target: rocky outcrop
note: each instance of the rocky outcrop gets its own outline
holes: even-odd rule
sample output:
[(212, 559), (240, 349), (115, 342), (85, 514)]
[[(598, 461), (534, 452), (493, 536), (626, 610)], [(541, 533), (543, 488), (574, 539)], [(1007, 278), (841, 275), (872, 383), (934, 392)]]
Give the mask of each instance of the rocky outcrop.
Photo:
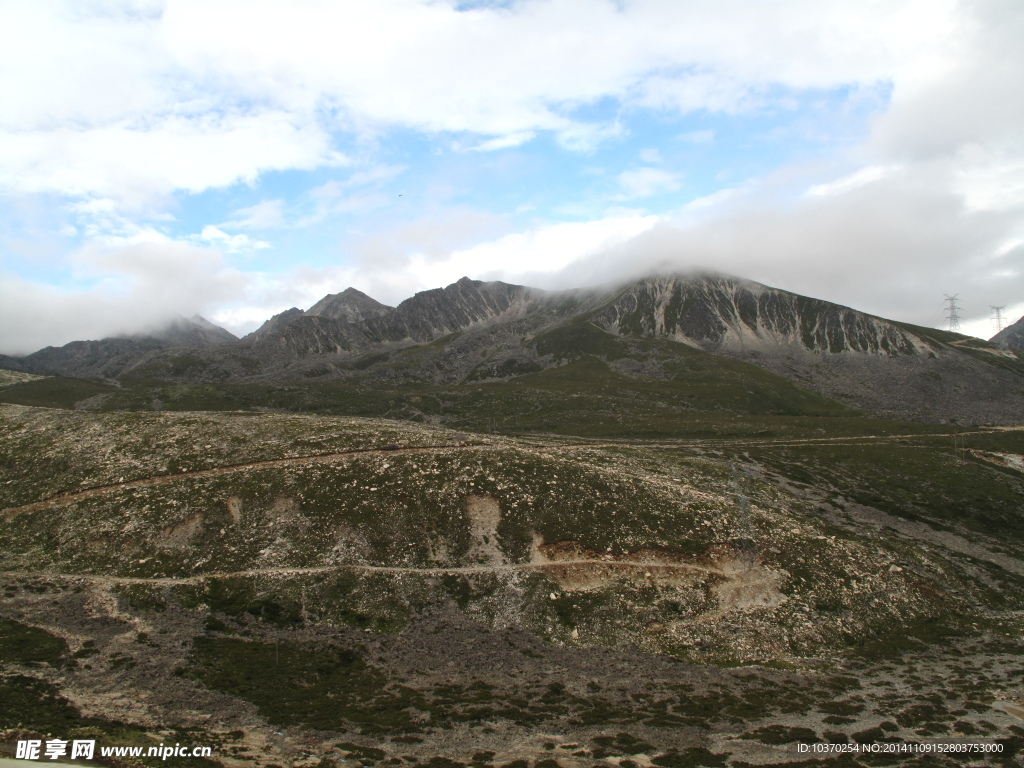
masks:
[(286, 326), (296, 321), (305, 316), (305, 313), (300, 309), (293, 307), (269, 318), (260, 328), (245, 336), (242, 340), (246, 342), (256, 342), (270, 337), (279, 332)]
[(530, 307), (531, 299), (541, 297), (544, 293), (536, 289), (499, 282), (482, 282), (463, 277), (459, 281), (444, 288), (421, 292), (401, 303), (387, 322), (388, 336), (394, 340), (406, 338), (422, 342), (482, 324), (526, 313)]

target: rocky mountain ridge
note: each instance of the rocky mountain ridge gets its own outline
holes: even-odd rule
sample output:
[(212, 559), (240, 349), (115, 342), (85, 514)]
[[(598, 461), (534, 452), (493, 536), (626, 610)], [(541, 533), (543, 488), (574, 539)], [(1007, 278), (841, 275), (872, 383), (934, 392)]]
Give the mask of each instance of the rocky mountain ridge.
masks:
[(578, 359), (597, 359), (614, 375), (666, 381), (682, 376), (681, 361), (695, 352), (753, 363), (807, 389), (872, 412), (940, 420), (965, 418), (975, 423), (1024, 419), (1024, 362), (1018, 354), (970, 337), (890, 321), (843, 306), (717, 273), (654, 276), (622, 285), (552, 292), (517, 285), (461, 279), (447, 287), (421, 292), (391, 308), (354, 289), (328, 295), (305, 312), (296, 307), (279, 314), (240, 341), (205, 329), (200, 341), (175, 347), (163, 338), (79, 342), (34, 353), (7, 366), (32, 373), (111, 378), (137, 377), (186, 383), (345, 381), (365, 386), (461, 386), (473, 383), (502, 382), (558, 368)]

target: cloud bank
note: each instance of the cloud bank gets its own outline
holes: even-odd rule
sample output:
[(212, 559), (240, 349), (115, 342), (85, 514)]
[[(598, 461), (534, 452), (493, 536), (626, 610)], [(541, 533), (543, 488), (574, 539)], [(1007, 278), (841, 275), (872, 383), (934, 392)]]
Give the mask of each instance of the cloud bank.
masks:
[[(1024, 309), (1024, 9), (1019, 0), (930, 0), (677, 3), (670, 0), (531, 0), (466, 8), (444, 0), (382, 0), (376, 3), (266, 0), (43, 0), (0, 5), (0, 70), (8, 72), (0, 105), (0, 201), (30, 224), (0, 220), (0, 352), (27, 352), (39, 346), (127, 331), (176, 313), (200, 312), (243, 333), (274, 312), (353, 285), (389, 303), (468, 274), (556, 288), (624, 279), (654, 269), (705, 265), (902, 320), (941, 325), (942, 295), (960, 293), (971, 332), (989, 337), (989, 305), (1006, 305), (1011, 320)], [(828, 127), (792, 125), (828, 149), (742, 180), (724, 178), (718, 192), (682, 205), (657, 203), (686, 190), (687, 170), (666, 165), (667, 147), (650, 147), (606, 174), (607, 190), (583, 212), (548, 206), (533, 218), (442, 203), (377, 220), (373, 227), (328, 230), (339, 217), (370, 217), (395, 201), (383, 187), (427, 160), (378, 159), (398, 134), (415, 136), (431, 149), (479, 159), (527, 151), (545, 141), (582, 158), (628, 137), (642, 120), (718, 114), (756, 118), (821, 98), (837, 126), (859, 98), (878, 100), (878, 111), (862, 135), (831, 141), (813, 134)], [(273, 194), (187, 230), (171, 232), (187, 201), (260, 185), (276, 174), (321, 173), (345, 168), (345, 180), (327, 175), (290, 200)], [(339, 254), (336, 266), (313, 267), (283, 249), (290, 233), (326, 227)], [(703, 153), (730, 139), (721, 131), (689, 126), (675, 141)], [(58, 214), (77, 222), (37, 236)]]

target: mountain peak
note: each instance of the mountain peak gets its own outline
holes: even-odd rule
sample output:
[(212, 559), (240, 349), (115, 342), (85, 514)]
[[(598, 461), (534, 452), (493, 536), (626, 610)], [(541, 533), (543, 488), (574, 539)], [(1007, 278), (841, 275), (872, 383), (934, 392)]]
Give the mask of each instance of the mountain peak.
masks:
[(266, 321), (256, 330), (245, 336), (243, 340), (251, 342), (259, 340), (267, 336), (302, 317), (305, 313), (296, 307), (293, 307), (275, 315)]
[(195, 346), (203, 346), (230, 343), (239, 340), (235, 336), (225, 329), (213, 323), (198, 315), (188, 318), (178, 315), (164, 325), (145, 333), (136, 335), (135, 338), (152, 338), (172, 345)]
[(394, 309), (377, 301), (371, 297), (355, 288), (350, 287), (336, 294), (328, 294), (304, 313), (308, 316), (316, 316), (353, 323), (360, 323), (372, 318), (380, 317), (392, 313)]

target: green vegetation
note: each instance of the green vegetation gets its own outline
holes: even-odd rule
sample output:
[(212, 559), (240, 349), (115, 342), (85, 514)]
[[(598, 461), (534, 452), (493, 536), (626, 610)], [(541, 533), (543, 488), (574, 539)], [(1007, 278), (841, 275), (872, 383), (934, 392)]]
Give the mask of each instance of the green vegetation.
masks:
[[(159, 380), (159, 371), (140, 368), (122, 378), (121, 387), (70, 380), (44, 379), (14, 385), (0, 391), (0, 402), (69, 408), (97, 394), (105, 395), (93, 407), (107, 411), (171, 410), (176, 411), (275, 410), (423, 421), (436, 419), (452, 427), (477, 431), (526, 432), (536, 431), (586, 435), (651, 436), (712, 432), (734, 414), (828, 417), (853, 415), (847, 406), (801, 388), (754, 365), (712, 355), (668, 340), (622, 339), (581, 321), (542, 334), (528, 342), (539, 354), (564, 364), (542, 370), (537, 362), (503, 359), (485, 360), (459, 385), (426, 384), (412, 380), (402, 386), (384, 385), (371, 380), (270, 383), (228, 383), (217, 376), (199, 383), (172, 383)], [(353, 371), (414, 360), (431, 346), (423, 345), (393, 353), (377, 353), (349, 361)], [(168, 375), (181, 375), (205, 368), (206, 362), (185, 354), (165, 362)], [(637, 376), (616, 369), (615, 360), (630, 360), (663, 371), (655, 376)], [(475, 384), (479, 380), (512, 376), (509, 380)], [(709, 415), (713, 424), (698, 427)]]
[(98, 381), (68, 377), (55, 376), (35, 379), (11, 385), (0, 391), (0, 402), (31, 406), (71, 409), (77, 403), (99, 396), (110, 396), (119, 390), (116, 386)]
[(44, 681), (22, 675), (8, 674), (0, 676), (0, 728), (26, 727), (43, 733), (66, 734), (74, 728), (110, 726), (106, 721), (90, 718), (83, 718), (77, 709), (61, 696), (57, 687)]
[[(922, 436), (899, 443), (888, 441), (870, 444), (752, 447), (744, 452), (747, 457), (799, 482), (830, 490), (834, 493), (904, 519), (927, 522), (936, 527), (980, 533), (1024, 546), (1024, 517), (1021, 502), (1024, 492), (1024, 480), (1019, 472), (1006, 472), (988, 462), (969, 456), (967, 460), (955, 452), (951, 437), (931, 438)], [(1024, 437), (1019, 433), (991, 433), (970, 437), (970, 443), (1019, 452), (1024, 451)]]
[(416, 692), (401, 686), (389, 686), (379, 673), (368, 668), (354, 651), (330, 646), (309, 646), (297, 643), (265, 643), (220, 637), (197, 637), (195, 649), (185, 674), (194, 676), (209, 687), (236, 695), (257, 705), (261, 714), (277, 725), (292, 725), (327, 731), (345, 730), (351, 723), (366, 733), (404, 733), (417, 730), (410, 709), (423, 709), (422, 699)]
[(64, 640), (36, 627), (32, 627), (10, 619), (0, 619), (0, 662), (22, 664), (48, 664), (52, 666), (60, 666), (68, 652), (68, 646)]

